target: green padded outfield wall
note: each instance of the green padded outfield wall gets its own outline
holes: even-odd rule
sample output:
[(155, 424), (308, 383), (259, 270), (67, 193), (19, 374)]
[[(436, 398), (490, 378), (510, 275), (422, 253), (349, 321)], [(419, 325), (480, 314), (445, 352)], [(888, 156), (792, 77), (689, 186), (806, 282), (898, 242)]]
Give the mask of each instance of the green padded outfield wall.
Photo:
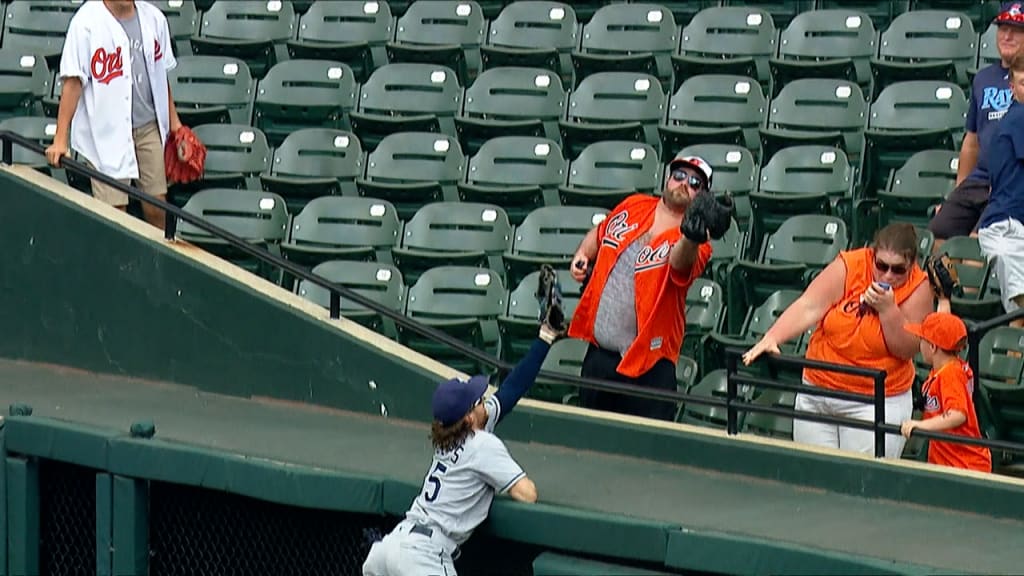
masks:
[[(157, 240), (141, 236), (55, 192), (28, 181), (13, 170), (0, 167), (0, 187), (5, 198), (0, 221), (0, 356), (191, 385), (206, 391), (242, 396), (266, 396), (377, 414), (384, 405), (389, 416), (426, 422), (430, 397), (438, 375), (368, 343), (320, 317), (311, 316), (239, 279), (232, 278)], [(858, 495), (962, 509), (999, 517), (1024, 518), (1024, 501), (1017, 487), (857, 459), (843, 459), (771, 445), (763, 445), (678, 429), (644, 426), (537, 408), (524, 403), (507, 421), (502, 435), (508, 439), (555, 444), (738, 473)], [(948, 493), (962, 494), (951, 502)]]

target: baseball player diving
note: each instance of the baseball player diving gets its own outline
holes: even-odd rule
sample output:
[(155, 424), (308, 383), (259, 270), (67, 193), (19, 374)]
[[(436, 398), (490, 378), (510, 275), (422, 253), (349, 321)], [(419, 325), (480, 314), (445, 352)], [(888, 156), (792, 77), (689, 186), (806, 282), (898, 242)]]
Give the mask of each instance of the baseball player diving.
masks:
[[(167, 137), (182, 128), (169, 87), (167, 73), (176, 66), (167, 19), (156, 6), (141, 0), (89, 0), (79, 8), (69, 25), (60, 63), (59, 75), (63, 80), (56, 130), (52, 144), (45, 151), (50, 164), (57, 167), (72, 147), (98, 171), (125, 184), (135, 179), (140, 190), (163, 201), (167, 193), (164, 157)], [(127, 209), (128, 195), (115, 188), (93, 179), (92, 190), (94, 197), (121, 210)], [(162, 209), (143, 203), (145, 220), (156, 227), (163, 227), (164, 217)]]
[(560, 295), (554, 270), (546, 266), (541, 272), (537, 295), (542, 304), (539, 335), (525, 356), (516, 366), (493, 395), (486, 396), (488, 382), (486, 376), (476, 376), (468, 380), (451, 379), (440, 384), (432, 398), (433, 420), (431, 433), (434, 455), (419, 494), (401, 522), (379, 542), (374, 543), (362, 568), (363, 576), (456, 576), (453, 559), (458, 556), (458, 547), (467, 541), (474, 529), (486, 519), (495, 493), (506, 493), (515, 500), (532, 503), (537, 500), (536, 487), (493, 431), (498, 423), (507, 416), (533, 383), (552, 343), (563, 335), (566, 327), (560, 304)]

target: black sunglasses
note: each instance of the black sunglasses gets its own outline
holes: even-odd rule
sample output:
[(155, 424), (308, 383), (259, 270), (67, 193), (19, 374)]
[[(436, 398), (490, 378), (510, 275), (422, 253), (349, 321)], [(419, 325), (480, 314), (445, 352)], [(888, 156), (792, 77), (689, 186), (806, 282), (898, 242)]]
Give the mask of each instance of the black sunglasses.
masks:
[(905, 265), (891, 265), (881, 261), (876, 258), (874, 261), (874, 265), (879, 272), (884, 273), (891, 272), (896, 275), (902, 275), (908, 272), (908, 267)]
[(695, 189), (703, 189), (704, 181), (697, 176), (689, 173), (682, 169), (674, 169), (671, 173), (671, 178), (677, 181), (687, 183), (691, 187)]

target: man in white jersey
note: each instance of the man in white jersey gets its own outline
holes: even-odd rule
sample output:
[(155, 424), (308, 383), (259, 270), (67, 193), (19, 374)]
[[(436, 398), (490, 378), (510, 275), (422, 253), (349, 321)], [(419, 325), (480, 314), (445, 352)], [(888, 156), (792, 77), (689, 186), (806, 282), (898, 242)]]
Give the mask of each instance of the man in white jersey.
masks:
[[(507, 493), (515, 500), (532, 503), (537, 500), (536, 486), (509, 453), (503, 442), (493, 434), (495, 427), (512, 409), (533, 383), (551, 345), (566, 330), (558, 309), (558, 320), (553, 320), (550, 312), (544, 314), (538, 338), (493, 396), (484, 398), (489, 383), (486, 376), (476, 376), (467, 381), (452, 379), (440, 384), (432, 398), (433, 418), (431, 439), (435, 452), (421, 490), (404, 519), (381, 541), (374, 543), (363, 566), (363, 576), (456, 576), (453, 561), (459, 548), (486, 518), (495, 493)], [(559, 306), (550, 296), (546, 301), (548, 309)], [(538, 291), (540, 295), (551, 290), (543, 286)]]
[[(167, 20), (158, 8), (142, 0), (90, 0), (83, 4), (70, 22), (58, 72), (63, 81), (55, 136), (45, 155), (55, 168), (72, 147), (99, 172), (129, 185), (133, 179), (143, 192), (163, 200), (167, 192), (164, 161), (164, 146), (169, 133), (177, 131), (182, 125), (175, 108), (166, 74), (176, 66)], [(128, 207), (128, 195), (93, 179), (92, 190), (95, 197), (122, 210)], [(163, 211), (143, 203), (144, 218), (152, 225), (163, 228)]]

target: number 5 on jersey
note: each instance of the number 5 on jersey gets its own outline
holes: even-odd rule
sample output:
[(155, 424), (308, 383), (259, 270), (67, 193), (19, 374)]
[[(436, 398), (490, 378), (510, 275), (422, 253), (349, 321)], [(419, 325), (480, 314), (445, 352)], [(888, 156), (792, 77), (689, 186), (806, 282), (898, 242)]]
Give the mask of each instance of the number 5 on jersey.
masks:
[(426, 482), (429, 486), (424, 493), (424, 498), (429, 502), (435, 501), (441, 488), (441, 478), (447, 471), (448, 467), (439, 462), (436, 462), (433, 470), (428, 477)]

